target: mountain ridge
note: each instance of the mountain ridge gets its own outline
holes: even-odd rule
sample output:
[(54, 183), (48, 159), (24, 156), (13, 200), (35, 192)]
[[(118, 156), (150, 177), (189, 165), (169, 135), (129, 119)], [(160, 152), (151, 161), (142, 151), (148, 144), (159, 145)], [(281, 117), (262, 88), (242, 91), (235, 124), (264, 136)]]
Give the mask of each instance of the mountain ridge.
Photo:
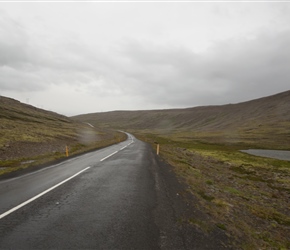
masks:
[[(286, 91), (281, 93), (244, 102), (233, 104), (203, 106), (180, 109), (147, 110), (129, 111), (115, 111), (85, 114), (72, 117), (73, 119), (91, 122), (98, 122), (106, 126), (111, 122), (118, 128), (137, 128), (141, 129), (150, 128), (160, 128), (157, 122), (163, 119), (169, 119), (174, 128), (197, 129), (202, 125), (204, 130), (206, 125), (208, 129), (213, 128), (219, 128), (218, 123), (227, 128), (234, 121), (228, 122), (224, 121), (221, 116), (225, 116), (229, 119), (234, 119), (245, 124), (245, 119), (260, 120), (265, 122), (267, 117), (272, 119), (277, 118), (280, 120), (285, 120), (290, 121), (290, 113), (286, 111), (290, 110), (290, 91)], [(211, 126), (209, 126), (210, 120), (214, 120), (218, 120), (213, 127), (213, 122), (211, 122)], [(125, 123), (124, 118), (129, 121)], [(147, 122), (150, 117), (151, 122)], [(175, 121), (179, 118), (179, 122)], [(142, 121), (142, 124), (137, 120)]]

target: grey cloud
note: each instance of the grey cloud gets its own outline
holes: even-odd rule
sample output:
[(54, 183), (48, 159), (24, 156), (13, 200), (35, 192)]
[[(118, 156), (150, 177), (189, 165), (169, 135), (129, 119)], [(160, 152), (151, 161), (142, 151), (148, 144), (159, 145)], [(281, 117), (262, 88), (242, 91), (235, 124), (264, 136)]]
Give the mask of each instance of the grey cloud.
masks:
[(9, 18), (6, 13), (1, 11), (0, 14), (0, 56), (1, 54), (0, 61), (0, 66), (11, 66), (15, 67), (27, 61), (27, 38), (25, 30), (19, 23)]
[(218, 43), (207, 52), (202, 54), (195, 54), (190, 50), (185, 48), (153, 46), (135, 42), (135, 44), (129, 43), (129, 46), (124, 46), (123, 56), (127, 58), (127, 68), (122, 69), (126, 78), (131, 80), (131, 89), (132, 93), (159, 105), (173, 106), (192, 106), (198, 104), (219, 104), (242, 101), (253, 98), (258, 95), (261, 96), (289, 89), (290, 65), (290, 53), (287, 47), (290, 41), (290, 30), (269, 35), (261, 34), (252, 40), (243, 39), (235, 40), (229, 40)]
[[(101, 77), (106, 60), (103, 60), (104, 56), (101, 52), (95, 51), (82, 42), (78, 37), (64, 35), (61, 39), (53, 39), (53, 34), (46, 33), (39, 39), (31, 34), (28, 29), (17, 22), (1, 11), (0, 22), (0, 87), (2, 90), (29, 91), (36, 91), (45, 89), (52, 84), (62, 84), (67, 83), (74, 85), (86, 84), (93, 80)], [(49, 38), (51, 34), (52, 39)]]
[[(95, 99), (108, 97), (117, 101), (109, 107), (115, 105), (117, 110), (120, 106), (119, 100), (126, 101), (126, 107), (139, 108), (146, 104), (150, 103), (152, 107), (188, 107), (197, 105), (220, 104), (231, 102), (237, 102), (289, 89), (290, 67), (290, 53), (288, 49), (290, 42), (290, 31), (286, 29), (270, 29), (255, 35), (251, 40), (247, 38), (217, 42), (205, 52), (195, 53), (189, 42), (181, 43), (185, 36), (177, 41), (158, 40), (151, 36), (146, 40), (142, 39), (147, 33), (142, 36), (136, 37), (126, 34), (120, 43), (120, 34), (111, 40), (107, 37), (108, 44), (100, 42), (98, 46), (75, 34), (68, 32), (54, 34), (54, 29), (37, 28), (36, 35), (27, 27), (7, 15), (0, 13), (0, 89), (14, 91), (37, 91), (46, 90), (52, 86), (68, 86), (73, 89), (77, 89)], [(188, 28), (184, 33), (191, 32), (189, 23), (185, 23)], [(139, 106), (135, 107), (132, 99), (139, 101)], [(213, 11), (229, 11), (222, 8)], [(102, 35), (106, 37), (104, 24)], [(103, 39), (101, 35), (93, 39)], [(143, 32), (133, 29), (129, 31)], [(175, 31), (180, 29), (177, 24)], [(129, 16), (127, 22), (131, 24)]]
[(228, 41), (228, 43), (218, 45), (215, 49), (216, 53), (214, 58), (221, 58), (220, 62), (215, 61), (211, 61), (210, 68), (216, 69), (223, 74), (223, 78), (231, 83), (228, 87), (227, 92), (232, 94), (234, 98), (241, 100), (240, 93), (245, 93), (248, 98), (251, 98), (258, 93), (261, 93), (261, 96), (273, 93), (275, 89), (277, 92), (289, 89), (289, 84), (288, 80), (290, 75), (289, 69), (290, 65), (290, 53), (287, 47), (290, 41), (290, 31), (286, 32), (281, 32), (270, 35), (261, 34), (256, 40), (250, 41), (241, 41), (231, 47)]
[(39, 84), (44, 82), (41, 76), (30, 72), (20, 71), (10, 67), (5, 66), (1, 66), (3, 67), (0, 67), (0, 90), (2, 91), (11, 90), (15, 90), (19, 92), (28, 91), (38, 91), (43, 90), (46, 88), (44, 84)]

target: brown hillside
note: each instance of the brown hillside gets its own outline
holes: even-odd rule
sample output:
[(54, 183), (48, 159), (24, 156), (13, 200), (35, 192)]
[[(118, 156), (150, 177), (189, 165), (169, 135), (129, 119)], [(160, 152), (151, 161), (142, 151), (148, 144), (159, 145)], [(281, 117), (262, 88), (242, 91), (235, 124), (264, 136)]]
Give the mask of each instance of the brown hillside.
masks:
[(0, 96), (0, 111), (1, 109), (0, 116), (2, 118), (15, 119), (32, 121), (39, 122), (41, 118), (45, 120), (53, 120), (57, 121), (57, 120), (65, 122), (72, 122), (68, 117), (49, 111), (37, 108), (31, 105), (25, 104), (20, 102), (20, 101), (10, 98), (2, 96)]
[(183, 109), (160, 110), (144, 111), (117, 111), (101, 113), (86, 114), (73, 117), (73, 119), (80, 121), (85, 121), (100, 126), (128, 130), (141, 130), (167, 132), (173, 133), (182, 131), (196, 133), (213, 133), (225, 136), (231, 135), (246, 136), (250, 136), (259, 134), (260, 137), (264, 135), (268, 136), (278, 136), (281, 140), (290, 139), (290, 90), (279, 94), (245, 102), (236, 104), (230, 104), (218, 106), (208, 106)]
[(36, 164), (45, 162), (61, 158), (65, 156), (66, 145), (68, 146), (70, 154), (74, 154), (108, 145), (123, 139), (124, 135), (120, 133), (114, 133), (90, 127), (88, 124), (81, 123), (59, 114), (34, 107), (6, 97), (0, 96), (0, 174), (3, 173), (13, 171), (20, 167), (23, 168), (29, 165), (29, 163)]
[[(20, 143), (38, 144), (50, 142), (61, 141), (69, 143), (75, 137), (75, 128), (77, 123), (62, 115), (52, 112), (40, 109), (30, 105), (25, 104), (13, 99), (1, 96), (0, 99), (0, 135), (1, 133), (0, 145), (2, 156), (2, 160), (4, 152), (8, 153), (9, 149), (14, 145)], [(21, 150), (15, 150), (15, 156), (16, 152)], [(34, 152), (39, 150), (34, 149)]]

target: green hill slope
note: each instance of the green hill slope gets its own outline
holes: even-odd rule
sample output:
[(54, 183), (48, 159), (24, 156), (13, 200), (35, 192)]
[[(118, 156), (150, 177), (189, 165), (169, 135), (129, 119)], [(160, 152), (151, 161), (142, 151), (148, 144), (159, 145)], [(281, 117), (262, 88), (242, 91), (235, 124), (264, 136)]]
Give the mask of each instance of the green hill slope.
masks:
[(49, 161), (65, 157), (66, 146), (68, 146), (70, 154), (80, 153), (84, 151), (112, 144), (126, 138), (120, 133), (113, 132), (91, 127), (87, 124), (81, 123), (59, 114), (41, 109), (25, 104), (13, 99), (1, 96), (0, 99), (0, 174), (6, 172), (13, 171), (16, 169), (39, 164)]

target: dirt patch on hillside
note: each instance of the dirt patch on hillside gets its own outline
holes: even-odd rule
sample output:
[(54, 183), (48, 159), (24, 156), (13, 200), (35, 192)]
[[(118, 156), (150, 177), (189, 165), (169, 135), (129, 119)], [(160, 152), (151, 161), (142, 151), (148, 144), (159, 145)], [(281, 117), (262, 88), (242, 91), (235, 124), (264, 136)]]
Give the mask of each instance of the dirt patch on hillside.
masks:
[(68, 159), (66, 153), (66, 145), (68, 148), (68, 157), (72, 157), (96, 150), (126, 140), (127, 135), (120, 132), (108, 131), (106, 132), (98, 133), (94, 140), (81, 140), (82, 136), (68, 138), (68, 137), (56, 139), (51, 139), (46, 142), (35, 142), (11, 141), (0, 148), (0, 178), (10, 178), (10, 176), (20, 175), (24, 173), (33, 171), (43, 167), (49, 166), (49, 164), (54, 164), (62, 161)]
[(66, 145), (69, 145), (76, 142), (72, 140), (68, 143), (69, 142), (64, 142), (60, 140), (56, 141), (55, 139), (55, 141), (43, 142), (20, 142), (16, 141), (5, 145), (5, 146), (0, 149), (0, 158), (2, 161), (6, 161), (16, 159), (24, 159), (46, 154), (63, 153), (65, 156)]

